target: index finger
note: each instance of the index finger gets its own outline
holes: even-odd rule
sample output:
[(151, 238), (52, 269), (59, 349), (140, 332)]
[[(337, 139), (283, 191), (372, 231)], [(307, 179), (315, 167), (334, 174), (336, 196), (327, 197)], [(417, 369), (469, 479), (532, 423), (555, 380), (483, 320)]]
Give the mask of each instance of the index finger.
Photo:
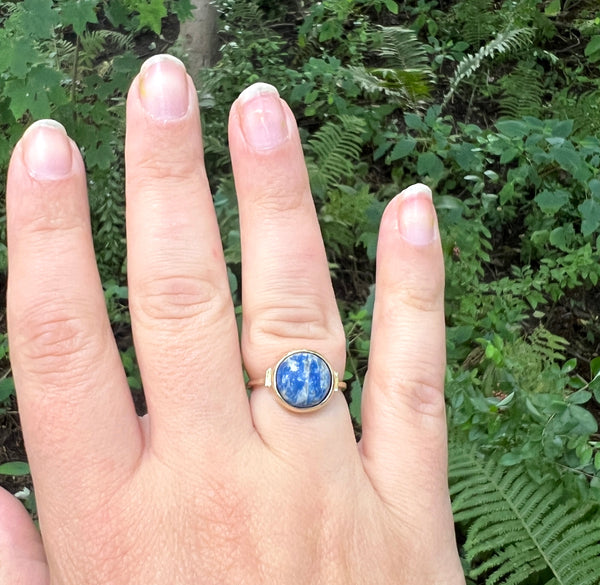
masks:
[(9, 268), (7, 310), (11, 358), (25, 440), (39, 499), (55, 498), (47, 509), (73, 505), (81, 485), (95, 486), (106, 481), (106, 471), (123, 476), (134, 468), (142, 447), (140, 428), (105, 307), (104, 296), (96, 265), (92, 240), (83, 161), (77, 148), (60, 125), (51, 121), (42, 121), (33, 125), (15, 148), (11, 161), (7, 184), (7, 222)]

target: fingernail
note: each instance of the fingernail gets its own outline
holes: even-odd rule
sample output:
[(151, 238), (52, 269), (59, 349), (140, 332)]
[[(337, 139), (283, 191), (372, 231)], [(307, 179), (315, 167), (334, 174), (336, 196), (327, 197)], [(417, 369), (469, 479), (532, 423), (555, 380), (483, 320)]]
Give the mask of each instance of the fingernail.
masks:
[(247, 143), (257, 150), (269, 150), (275, 148), (285, 142), (289, 137), (285, 114), (276, 88), (266, 83), (257, 83), (243, 90), (238, 99), (238, 103), (240, 107), (242, 131)]
[(408, 188), (401, 193), (400, 198), (398, 221), (398, 227), (401, 234), (407, 241), (416, 246), (423, 246), (432, 242), (436, 238), (435, 215), (432, 202), (432, 192), (428, 187), (422, 184), (416, 184)]
[(164, 54), (154, 56), (147, 60), (141, 67), (139, 82), (139, 92), (142, 105), (149, 115), (160, 121), (170, 121), (179, 119), (185, 116), (189, 109), (189, 90), (185, 67), (180, 60), (169, 55)]
[(70, 141), (64, 128), (61, 124), (53, 120), (39, 120), (28, 128), (23, 137), (24, 162), (31, 176), (37, 179), (48, 180), (54, 180), (62, 178), (71, 172), (73, 163), (72, 158), (72, 149)]

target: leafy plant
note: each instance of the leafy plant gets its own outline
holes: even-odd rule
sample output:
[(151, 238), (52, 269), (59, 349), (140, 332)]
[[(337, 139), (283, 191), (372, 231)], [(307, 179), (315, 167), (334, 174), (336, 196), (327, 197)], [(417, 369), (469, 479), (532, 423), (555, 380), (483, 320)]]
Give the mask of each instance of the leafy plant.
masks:
[(345, 115), (326, 123), (309, 139), (310, 154), (314, 157), (309, 162), (308, 167), (311, 178), (311, 186), (316, 197), (323, 197), (327, 190), (337, 186), (344, 180), (354, 176), (362, 145), (365, 126), (364, 122), (359, 118)]
[(522, 49), (528, 46), (532, 43), (534, 31), (530, 28), (519, 28), (515, 29), (510, 29), (497, 33), (494, 38), (479, 49), (476, 53), (467, 55), (458, 65), (454, 74), (449, 82), (449, 89), (444, 96), (443, 101), (444, 107), (451, 100), (459, 85), (465, 80), (472, 76), (483, 64), (488, 63), (496, 56)]
[(508, 585), (531, 583), (534, 576), (548, 584), (597, 585), (600, 581), (600, 514), (597, 504), (582, 504), (576, 500), (569, 499), (563, 491), (557, 488), (555, 475), (534, 477), (526, 466), (518, 464), (507, 469), (500, 462), (498, 454), (489, 452), (485, 457), (466, 442), (455, 437), (452, 443), (449, 471), (450, 485), (455, 521), (467, 528), (467, 537), (464, 543), (464, 555), (472, 578), (484, 577), (486, 585), (501, 583)]

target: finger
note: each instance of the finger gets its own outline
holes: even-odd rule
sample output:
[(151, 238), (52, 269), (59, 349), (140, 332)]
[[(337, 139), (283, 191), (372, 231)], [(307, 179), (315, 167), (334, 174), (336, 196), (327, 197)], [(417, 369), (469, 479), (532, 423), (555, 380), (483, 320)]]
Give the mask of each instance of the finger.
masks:
[(103, 292), (96, 266), (92, 241), (83, 162), (77, 149), (59, 124), (49, 121), (33, 124), (16, 147), (11, 160), (7, 185), (7, 217), (9, 269), (7, 307), (10, 352), (28, 454), (40, 498), (47, 497), (69, 502), (69, 495), (84, 482), (91, 486), (105, 481), (108, 470), (122, 479), (135, 465), (142, 447), (139, 425), (106, 311)]
[(0, 583), (14, 585), (49, 585), (49, 574), (41, 538), (27, 512), (21, 503), (7, 491), (0, 489)]
[(182, 445), (196, 449), (199, 434), (206, 445), (214, 444), (209, 435), (216, 431), (219, 444), (226, 435), (234, 439), (252, 429), (247, 397), (244, 388), (235, 318), (217, 223), (203, 162), (200, 121), (195, 89), (181, 62), (170, 56), (158, 56), (147, 61), (132, 86), (128, 98), (126, 143), (128, 266), (132, 327), (148, 406), (153, 449), (182, 451)]
[[(344, 335), (335, 299), (296, 124), (292, 113), (273, 87), (266, 84), (255, 84), (243, 92), (232, 108), (229, 126), (230, 147), (239, 206), (242, 248), (243, 310), (242, 349), (244, 364), (251, 378), (264, 378), (265, 371), (287, 352), (297, 349), (312, 349), (324, 355), (338, 372), (343, 373), (345, 357)], [(252, 406), (254, 425), (267, 443), (283, 450), (303, 451), (313, 457), (315, 447), (331, 441), (335, 436), (335, 444), (354, 444), (348, 411), (342, 394), (337, 392), (325, 407), (312, 413), (296, 414), (284, 409), (270, 390), (259, 388), (253, 391)], [(326, 451), (335, 457), (336, 448)]]
[(444, 271), (439, 235), (430, 189), (423, 185), (414, 185), (402, 193), (389, 204), (382, 218), (377, 255), (376, 292), (368, 373), (363, 395), (362, 414), (363, 433), (360, 446), (365, 467), (376, 489), (387, 502), (398, 506), (407, 501), (419, 502), (419, 509), (441, 510), (441, 506), (447, 507), (446, 455), (446, 427), (443, 388), (445, 365), (445, 351), (443, 293)]

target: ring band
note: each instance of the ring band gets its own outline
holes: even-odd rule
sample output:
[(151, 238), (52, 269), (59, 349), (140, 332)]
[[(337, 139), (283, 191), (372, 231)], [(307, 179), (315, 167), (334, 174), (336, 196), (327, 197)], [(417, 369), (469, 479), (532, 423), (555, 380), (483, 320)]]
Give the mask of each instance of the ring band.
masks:
[(262, 386), (273, 389), (278, 399), (287, 409), (297, 412), (310, 412), (323, 407), (335, 391), (346, 389), (346, 384), (339, 381), (338, 373), (334, 371), (330, 363), (320, 354), (311, 350), (302, 349), (292, 351), (286, 354), (277, 362), (275, 366), (266, 370), (264, 379), (251, 379), (247, 385), (250, 390)]

